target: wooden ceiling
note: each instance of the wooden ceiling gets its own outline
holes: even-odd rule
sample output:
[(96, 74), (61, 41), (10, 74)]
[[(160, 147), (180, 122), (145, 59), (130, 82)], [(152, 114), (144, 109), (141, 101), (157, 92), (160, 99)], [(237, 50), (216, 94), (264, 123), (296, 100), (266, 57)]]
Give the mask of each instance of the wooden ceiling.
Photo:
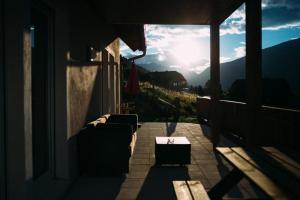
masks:
[(108, 0), (104, 1), (98, 0), (90, 0), (96, 10), (104, 16), (108, 23), (117, 24), (195, 24), (208, 25), (214, 23), (221, 23), (237, 9), (246, 0), (119, 0)]

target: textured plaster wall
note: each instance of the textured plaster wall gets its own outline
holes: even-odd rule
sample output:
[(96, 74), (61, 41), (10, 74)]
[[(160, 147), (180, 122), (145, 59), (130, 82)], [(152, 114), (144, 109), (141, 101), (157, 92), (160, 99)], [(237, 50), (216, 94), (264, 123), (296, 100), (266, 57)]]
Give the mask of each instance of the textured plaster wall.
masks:
[[(119, 64), (119, 57), (112, 59), (113, 54), (119, 56), (119, 41), (117, 38), (109, 45), (101, 52), (97, 52), (102, 56), (99, 56), (97, 61), (102, 61), (102, 65), (93, 65), (92, 63), (88, 63), (88, 65), (83, 65), (86, 63), (72, 62), (73, 65), (68, 65), (66, 70), (67, 84), (67, 92), (68, 138), (70, 138), (78, 133), (85, 123), (98, 117), (102, 114), (111, 113), (116, 113), (118, 91), (117, 84), (117, 67), (109, 64), (109, 61), (113, 60)], [(112, 55), (110, 56), (108, 52)]]
[(105, 47), (109, 48), (115, 56), (119, 56), (119, 45), (118, 40), (112, 43), (116, 38), (113, 27), (105, 23), (101, 16), (84, 1), (77, 1), (70, 4), (62, 4), (55, 8), (55, 31), (56, 29), (55, 38), (55, 113), (56, 169), (56, 176), (60, 178), (69, 179), (74, 179), (77, 175), (77, 153), (76, 136), (87, 121), (94, 119), (103, 113), (103, 109), (111, 102), (104, 103), (103, 98), (106, 88), (105, 86), (103, 66), (87, 63), (86, 51), (88, 46), (92, 46), (96, 48), (98, 55), (96, 61), (102, 61), (102, 51), (105, 51)]
[(68, 107), (68, 117), (69, 125), (68, 138), (69, 138), (79, 132), (84, 125), (86, 121), (87, 116), (93, 93), (100, 92), (98, 91), (94, 91), (96, 79), (98, 72), (98, 66), (68, 66), (67, 71), (67, 85)]
[[(112, 90), (112, 86), (116, 87), (116, 78), (110, 77), (115, 74), (112, 66), (112, 68), (107, 64), (109, 55), (105, 55), (105, 51), (112, 55), (119, 64), (119, 41), (116, 36), (113, 26), (105, 22), (106, 20), (93, 8), (87, 3), (83, 1), (77, 1), (71, 3), (69, 11), (70, 40), (69, 51), (70, 59), (76, 66), (68, 65), (66, 70), (67, 98), (67, 109), (68, 139), (78, 133), (86, 121), (96, 119), (99, 115), (111, 112), (115, 113), (116, 101), (112, 101), (112, 99), (116, 99), (116, 89)], [(98, 57), (97, 61), (103, 61), (103, 65), (84, 65), (87, 60), (87, 46), (91, 46), (95, 48), (101, 56)]]

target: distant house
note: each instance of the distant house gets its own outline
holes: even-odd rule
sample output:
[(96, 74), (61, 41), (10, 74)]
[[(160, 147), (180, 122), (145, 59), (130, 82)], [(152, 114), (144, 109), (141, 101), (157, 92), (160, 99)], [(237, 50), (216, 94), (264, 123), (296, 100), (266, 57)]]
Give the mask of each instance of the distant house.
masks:
[(150, 72), (149, 75), (150, 78), (152, 83), (160, 86), (172, 89), (181, 89), (187, 86), (187, 82), (184, 76), (180, 73), (176, 71), (165, 71), (163, 72)]

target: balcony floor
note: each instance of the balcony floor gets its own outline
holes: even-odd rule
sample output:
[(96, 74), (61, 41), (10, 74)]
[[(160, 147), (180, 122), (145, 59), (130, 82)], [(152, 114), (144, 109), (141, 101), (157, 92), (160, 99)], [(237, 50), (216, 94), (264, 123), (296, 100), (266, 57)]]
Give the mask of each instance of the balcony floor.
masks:
[[(231, 170), (231, 166), (224, 160), (214, 153), (213, 147), (208, 138), (210, 129), (204, 125), (188, 123), (144, 123), (138, 131), (138, 137), (134, 154), (131, 159), (130, 173), (121, 177), (94, 177), (82, 176), (75, 182), (66, 197), (67, 200), (76, 200), (103, 199), (107, 200), (114, 199), (176, 199), (172, 184), (172, 180), (200, 180), (207, 191), (212, 187), (224, 176)], [(157, 136), (186, 136), (191, 143), (192, 150), (191, 155), (191, 164), (184, 166), (155, 166), (154, 147), (154, 138)], [(244, 179), (223, 198), (228, 199), (235, 199), (254, 198), (263, 196), (254, 186)], [(234, 144), (222, 137), (221, 142), (221, 146), (234, 146)]]

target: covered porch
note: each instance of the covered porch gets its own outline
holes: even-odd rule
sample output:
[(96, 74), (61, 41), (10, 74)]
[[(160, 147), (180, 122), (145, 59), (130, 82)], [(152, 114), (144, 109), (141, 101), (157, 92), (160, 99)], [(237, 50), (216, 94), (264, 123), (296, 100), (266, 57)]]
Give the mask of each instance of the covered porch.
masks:
[[(129, 174), (122, 176), (115, 176), (93, 177), (85, 175), (81, 176), (73, 185), (65, 196), (65, 200), (98, 199), (176, 199), (175, 191), (171, 182), (175, 180), (200, 180), (207, 191), (208, 191), (227, 174), (232, 170), (232, 166), (222, 158), (214, 152), (212, 143), (208, 139), (211, 134), (211, 130), (208, 126), (190, 123), (159, 123), (150, 122), (142, 124), (137, 133), (138, 137), (134, 153), (131, 158)], [(191, 143), (191, 164), (184, 166), (160, 166), (155, 165), (154, 142), (156, 136), (186, 136)], [(225, 197), (225, 199), (236, 199), (259, 198), (264, 196), (254, 185), (249, 183), (246, 179), (242, 179), (238, 186), (233, 188)], [(223, 137), (220, 137), (220, 145), (227, 146), (235, 146), (235, 144)]]
[[(226, 128), (235, 133), (240, 132), (247, 146), (278, 145), (289, 146), (299, 151), (300, 111), (273, 109), (261, 106), (262, 80), (261, 65), (261, 0), (169, 0), (161, 1), (155, 0), (148, 2), (135, 0), (127, 1), (105, 1), (93, 0), (73, 2), (69, 1), (31, 1), (5, 0), (0, 3), (1, 16), (0, 35), (1, 68), (0, 75), (0, 160), (0, 197), (4, 199), (40, 199), (39, 195), (47, 199), (60, 199), (60, 195), (64, 193), (64, 199), (175, 199), (175, 194), (172, 187), (172, 180), (200, 180), (208, 191), (231, 170), (231, 166), (214, 152), (214, 147), (235, 145), (221, 135)], [(210, 127), (197, 124), (177, 123), (144, 123), (138, 131), (136, 148), (132, 156), (129, 174), (119, 177), (94, 177), (80, 176), (77, 167), (77, 145), (79, 132), (87, 121), (108, 113), (120, 113), (121, 95), (120, 97), (119, 38), (123, 39), (133, 50), (140, 50), (146, 55), (146, 49), (143, 24), (187, 24), (210, 25), (211, 61), (211, 104)], [(227, 102), (220, 100), (220, 24), (244, 3), (246, 7), (246, 103)], [(182, 167), (163, 167), (155, 166), (154, 147), (154, 137), (167, 135), (187, 137), (191, 141), (192, 151), (192, 164)], [(41, 80), (48, 87), (42, 107), (45, 124), (40, 124), (39, 113), (32, 108), (40, 103), (40, 97), (36, 103), (33, 99), (32, 86), (45, 91), (31, 80), (39, 75), (32, 63), (33, 57), (41, 59), (43, 68), (36, 69), (45, 69), (45, 79)], [(31, 52), (34, 46), (30, 38), (34, 28), (31, 15), (34, 10), (46, 17), (49, 26), (40, 34), (47, 37), (47, 42), (39, 47), (45, 54), (43, 58), (35, 55)], [(261, 197), (261, 193), (244, 178), (233, 191), (228, 194), (225, 198), (236, 198)], [(41, 138), (33, 139), (41, 132), (47, 133)], [(37, 181), (45, 174), (48, 180)], [(41, 152), (46, 151), (39, 157), (33, 156)], [(36, 131), (35, 124), (43, 131)], [(40, 22), (41, 27), (46, 25)]]

